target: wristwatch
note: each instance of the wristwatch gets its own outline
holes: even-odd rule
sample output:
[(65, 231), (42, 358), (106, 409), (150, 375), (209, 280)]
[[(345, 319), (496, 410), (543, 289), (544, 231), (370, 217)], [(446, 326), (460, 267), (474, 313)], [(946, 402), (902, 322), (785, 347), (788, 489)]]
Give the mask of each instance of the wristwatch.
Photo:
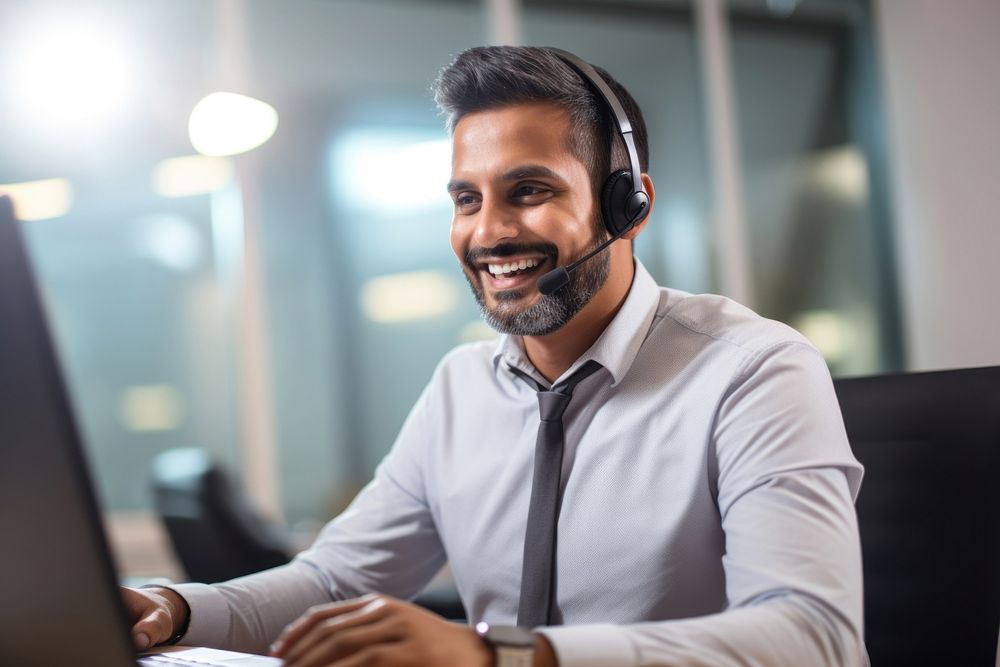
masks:
[(480, 622), (474, 627), (477, 633), (493, 651), (495, 659), (495, 667), (532, 667), (534, 656), (536, 638), (534, 633), (525, 628), (515, 626), (491, 625), (485, 622)]

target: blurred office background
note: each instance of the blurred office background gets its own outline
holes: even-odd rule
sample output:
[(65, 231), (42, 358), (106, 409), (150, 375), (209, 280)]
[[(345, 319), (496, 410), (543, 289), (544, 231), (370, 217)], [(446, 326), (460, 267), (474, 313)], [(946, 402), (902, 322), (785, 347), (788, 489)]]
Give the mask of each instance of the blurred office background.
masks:
[(647, 117), (658, 198), (651, 222), (635, 252), (661, 283), (689, 291), (724, 293), (801, 330), (822, 350), (835, 376), (1000, 363), (1000, 230), (992, 195), (1000, 169), (999, 4), (992, 0), (330, 0), (0, 0), (0, 193), (11, 193), (28, 234), (93, 468), (126, 571), (164, 574), (147, 475), (153, 456), (177, 446), (200, 446), (236, 472), (260, 508), (304, 534), (340, 510), (369, 478), (440, 357), (459, 342), (489, 338), (449, 246), (449, 145), (428, 88), (438, 70), (462, 49), (487, 42), (561, 46), (605, 67), (634, 92)]

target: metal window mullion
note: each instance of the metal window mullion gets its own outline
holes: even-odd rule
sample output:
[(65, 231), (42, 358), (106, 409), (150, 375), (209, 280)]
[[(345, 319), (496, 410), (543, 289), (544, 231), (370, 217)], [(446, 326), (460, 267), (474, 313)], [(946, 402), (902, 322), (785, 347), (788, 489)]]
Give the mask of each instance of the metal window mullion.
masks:
[(751, 308), (755, 305), (753, 290), (748, 222), (743, 187), (743, 175), (740, 146), (740, 139), (730, 43), (730, 30), (722, 0), (696, 0), (694, 4), (697, 34), (702, 62), (703, 87), (707, 114), (706, 125), (713, 198), (710, 222), (714, 256), (721, 293)]
[(519, 45), (523, 42), (522, 0), (486, 0), (486, 24), (489, 43), (495, 45)]

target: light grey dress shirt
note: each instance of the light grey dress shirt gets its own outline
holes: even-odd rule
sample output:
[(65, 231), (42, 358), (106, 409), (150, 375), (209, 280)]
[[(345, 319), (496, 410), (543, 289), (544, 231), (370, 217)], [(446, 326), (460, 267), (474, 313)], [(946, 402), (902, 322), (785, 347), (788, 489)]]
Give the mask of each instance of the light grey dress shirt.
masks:
[[(564, 418), (567, 442), (558, 540), (555, 616), (562, 625), (543, 629), (564, 666), (700, 665), (837, 666), (864, 664), (860, 547), (853, 503), (863, 474), (849, 447), (829, 374), (819, 353), (795, 331), (724, 298), (659, 288), (638, 261), (632, 288), (619, 313), (597, 341), (565, 374), (592, 358), (605, 367), (578, 385)], [(517, 337), (503, 337), (500, 342), (462, 345), (441, 362), (374, 478), (343, 514), (329, 523), (313, 545), (287, 566), (217, 586), (178, 585), (191, 607), (191, 625), (182, 642), (263, 651), (284, 626), (311, 605), (378, 591), (402, 597), (414, 595), (448, 560), (471, 622), (515, 623), (538, 415), (536, 392), (507, 368), (512, 365), (544, 382), (527, 359)]]

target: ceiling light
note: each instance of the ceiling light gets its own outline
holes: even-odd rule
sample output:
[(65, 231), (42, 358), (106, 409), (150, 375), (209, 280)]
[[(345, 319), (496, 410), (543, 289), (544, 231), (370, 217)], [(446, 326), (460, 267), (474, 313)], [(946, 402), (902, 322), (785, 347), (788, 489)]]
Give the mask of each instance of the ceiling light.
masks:
[(226, 92), (217, 92), (209, 95), (197, 103), (191, 113), (189, 121), (189, 134), (192, 145), (200, 154), (212, 156), (225, 156), (243, 153), (262, 145), (274, 134), (278, 123), (278, 114), (272, 106), (262, 101), (243, 95)]
[(92, 132), (95, 124), (109, 120), (124, 104), (134, 83), (133, 57), (116, 36), (95, 21), (74, 20), (45, 25), (34, 31), (27, 30), (23, 40), (14, 45), (16, 66), (11, 68), (8, 77), (10, 88), (9, 96), (28, 119), (50, 131), (78, 131), (85, 128)]

